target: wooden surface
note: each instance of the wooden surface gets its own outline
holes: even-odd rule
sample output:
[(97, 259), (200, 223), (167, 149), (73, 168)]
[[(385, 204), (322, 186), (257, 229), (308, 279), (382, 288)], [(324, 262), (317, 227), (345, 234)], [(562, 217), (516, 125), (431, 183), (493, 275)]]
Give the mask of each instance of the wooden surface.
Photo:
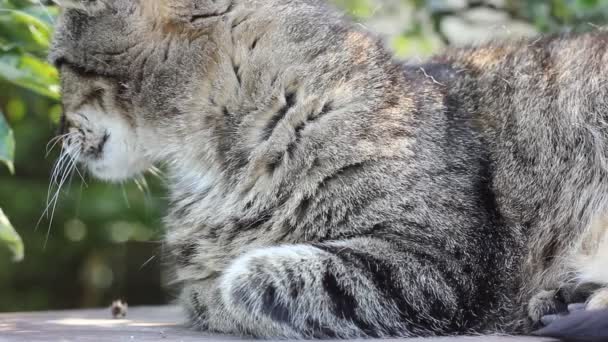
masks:
[[(243, 340), (233, 337), (207, 335), (199, 332), (191, 331), (182, 326), (183, 317), (179, 308), (168, 306), (166, 307), (148, 307), (130, 308), (125, 319), (112, 319), (110, 309), (86, 310), (34, 313), (0, 314), (0, 342), (13, 341), (33, 342), (42, 341), (88, 341), (92, 342), (111, 341), (122, 341), (135, 342), (148, 341), (152, 342), (161, 341), (181, 341), (185, 342), (200, 341), (218, 341)], [(421, 339), (411, 339), (406, 341), (477, 342), (530, 342), (549, 341), (540, 338), (496, 337), (472, 337)]]

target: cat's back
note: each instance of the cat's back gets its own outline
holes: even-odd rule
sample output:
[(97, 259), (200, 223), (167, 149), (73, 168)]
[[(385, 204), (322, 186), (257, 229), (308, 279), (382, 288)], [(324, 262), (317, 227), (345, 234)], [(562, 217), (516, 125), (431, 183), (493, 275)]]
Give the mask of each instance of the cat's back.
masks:
[(566, 273), (576, 274), (582, 271), (575, 266), (582, 255), (596, 253), (587, 249), (589, 239), (597, 233), (597, 225), (605, 216), (607, 206), (603, 196), (606, 190), (606, 154), (608, 87), (608, 34), (604, 30), (587, 33), (549, 36), (525, 41), (499, 42), (475, 47), (450, 50), (432, 61), (448, 66), (454, 73), (446, 80), (450, 85), (450, 93), (462, 99), (462, 106), (473, 116), (481, 138), (487, 148), (492, 170), (492, 185), (501, 214), (510, 225), (522, 227), (528, 237), (526, 271), (533, 275), (528, 283), (529, 287), (551, 288), (566, 280)]

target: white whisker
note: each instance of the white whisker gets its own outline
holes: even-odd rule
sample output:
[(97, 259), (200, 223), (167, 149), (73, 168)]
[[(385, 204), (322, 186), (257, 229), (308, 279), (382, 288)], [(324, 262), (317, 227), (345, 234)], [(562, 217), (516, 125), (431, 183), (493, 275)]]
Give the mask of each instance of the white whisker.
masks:
[(83, 185), (84, 183), (84, 186), (88, 187), (88, 184), (85, 179), (83, 175), (80, 171), (77, 165), (74, 168), (74, 169), (79, 176), (82, 182)]
[(153, 260), (156, 258), (156, 255), (154, 255), (151, 257), (140, 266), (139, 270), (143, 269), (146, 265), (147, 265)]
[(140, 181), (142, 184), (145, 191), (143, 192), (147, 195), (151, 194), (150, 193), (150, 189), (146, 179), (144, 175), (140, 175)]
[(136, 177), (137, 178), (133, 178), (133, 180), (139, 190), (143, 193), (145, 193), (144, 188), (143, 190), (143, 185), (141, 184), (139, 179)]
[(130, 204), (126, 190), (124, 183), (125, 182), (121, 182), (121, 186), (122, 192), (123, 197), (127, 206), (127, 208), (131, 208)]
[(57, 161), (53, 171), (53, 174), (51, 176), (52, 183), (50, 184), (57, 184), (57, 177), (67, 160), (69, 160), (71, 150), (73, 149), (70, 147), (66, 148), (62, 146), (62, 150), (60, 156)]
[(46, 150), (48, 153), (49, 149), (49, 145), (56, 143), (60, 141), (66, 136), (73, 133), (74, 132), (70, 132), (65, 134), (56, 136), (49, 140), (49, 141), (46, 146)]
[(51, 176), (51, 186), (57, 184), (57, 179), (66, 162), (69, 158), (69, 152), (65, 149), (63, 149), (58, 159), (55, 164), (53, 172)]
[[(66, 138), (76, 134), (78, 134), (78, 132), (72, 132), (59, 136), (57, 136), (52, 139), (47, 143), (46, 148), (46, 152), (45, 159), (49, 155), (59, 142), (63, 142)], [(48, 147), (52, 144), (52, 146)]]
[[(65, 148), (65, 146), (62, 146), (62, 149), (60, 153), (60, 156), (54, 164), (50, 179), (49, 185), (47, 191), (47, 200), (46, 198), (47, 210), (49, 205), (54, 184), (56, 184), (57, 177), (62, 167), (63, 161), (65, 160), (65, 156), (67, 155)], [(45, 209), (45, 212), (43, 214), (43, 217), (46, 213), (48, 219), (48, 213)], [(36, 228), (37, 230), (38, 226), (37, 224)]]
[(149, 173), (158, 178), (162, 180), (164, 180), (164, 177), (162, 171), (158, 168), (154, 166), (153, 166), (148, 169), (148, 171)]
[(37, 230), (44, 217), (48, 217), (50, 207), (52, 202), (55, 197), (50, 195), (53, 194), (53, 186), (56, 181), (57, 174), (61, 168), (60, 164), (63, 159), (65, 151), (62, 149), (61, 155), (59, 159), (55, 163), (52, 173), (51, 178), (47, 192), (46, 206), (41, 216), (36, 225), (35, 230)]
[[(53, 167), (47, 193), (46, 206), (41, 216), (36, 225), (36, 231), (45, 216), (49, 222), (44, 244), (44, 248), (46, 248), (50, 236), (50, 232), (55, 214), (59, 198), (66, 183), (71, 184), (74, 172), (77, 168), (78, 161), (80, 154), (80, 144), (73, 143), (69, 145), (63, 144), (58, 158)], [(48, 144), (52, 143), (51, 150), (60, 142), (64, 143), (68, 137), (75, 133), (67, 133), (51, 140)], [(84, 183), (84, 177), (78, 172)]]
[(79, 152), (74, 156), (70, 156), (69, 161), (66, 166), (64, 170), (63, 174), (59, 183), (55, 194), (52, 199), (53, 204), (50, 216), (49, 223), (45, 240), (44, 248), (46, 248), (50, 234), (52, 224), (59, 197), (61, 193), (62, 188), (66, 181), (70, 176), (73, 172), (73, 169), (77, 162), (77, 157), (79, 156)]

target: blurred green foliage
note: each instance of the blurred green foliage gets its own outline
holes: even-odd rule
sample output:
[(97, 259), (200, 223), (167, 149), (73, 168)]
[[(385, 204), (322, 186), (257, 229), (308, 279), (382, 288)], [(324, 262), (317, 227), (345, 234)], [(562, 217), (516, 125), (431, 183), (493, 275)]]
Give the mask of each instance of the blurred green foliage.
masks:
[[(162, 258), (161, 219), (165, 202), (162, 188), (157, 179), (150, 178), (150, 191), (142, 191), (134, 184), (108, 185), (75, 177), (74, 184), (65, 188), (51, 222), (45, 212), (50, 175), (58, 150), (46, 157), (46, 146), (61, 115), (59, 80), (58, 73), (45, 59), (50, 42), (54, 20), (58, 12), (55, 7), (42, 4), (49, 1), (0, 0), (0, 163), (8, 167), (0, 167), (0, 209), (0, 238), (9, 241), (10, 250), (0, 245), (0, 311), (71, 308), (105, 305), (115, 298), (125, 298), (132, 304), (152, 304), (164, 302), (172, 297), (163, 291), (160, 267)], [(539, 32), (563, 32), (589, 30), (608, 22), (608, 0), (507, 0), (489, 3), (474, 0), (464, 1), (435, 0), (331, 0), (371, 29), (386, 28), (388, 44), (401, 56), (426, 56), (451, 43), (440, 29), (444, 18), (462, 16), (465, 11), (476, 8), (486, 8), (505, 13), (514, 20), (528, 23)], [(27, 251), (25, 260), (17, 264), (10, 260), (23, 252), (18, 235), (13, 234), (13, 226), (19, 231)]]
[[(397, 55), (402, 57), (419, 56), (427, 56), (435, 52), (444, 45), (450, 44), (441, 30), (441, 23), (446, 17), (463, 16), (467, 10), (484, 8), (502, 12), (513, 19), (531, 24), (540, 33), (559, 33), (587, 31), (605, 25), (608, 21), (608, 0), (500, 0), (496, 1), (480, 0), (332, 0), (339, 6), (346, 9), (350, 14), (363, 22), (376, 15), (388, 17), (393, 16), (397, 13), (409, 12), (406, 18), (408, 24), (398, 35), (392, 36), (390, 42)], [(403, 20), (403, 16), (396, 16), (396, 20)]]
[(539, 0), (517, 1), (512, 0), (507, 2), (510, 12), (519, 17), (530, 21), (542, 32), (558, 32), (585, 31), (590, 29), (595, 26), (600, 26), (605, 24), (608, 19), (608, 1), (604, 0)]

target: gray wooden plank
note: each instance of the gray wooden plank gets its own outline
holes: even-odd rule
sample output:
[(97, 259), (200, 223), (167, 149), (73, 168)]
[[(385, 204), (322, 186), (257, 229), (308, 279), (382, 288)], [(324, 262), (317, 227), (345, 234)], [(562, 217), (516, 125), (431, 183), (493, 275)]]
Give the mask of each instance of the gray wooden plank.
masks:
[[(184, 318), (179, 308), (174, 306), (144, 307), (130, 308), (125, 319), (113, 319), (109, 309), (40, 312), (36, 313), (14, 313), (0, 314), (0, 342), (36, 342), (40, 341), (79, 342), (95, 342), (112, 341), (123, 342), (194, 341), (217, 341), (244, 340), (234, 337), (212, 335), (191, 331), (182, 325)], [(440, 342), (537, 342), (550, 340), (520, 337), (482, 336), (480, 337), (465, 337), (422, 339), (407, 339), (407, 341)], [(405, 341), (406, 339), (396, 340), (383, 341)]]

